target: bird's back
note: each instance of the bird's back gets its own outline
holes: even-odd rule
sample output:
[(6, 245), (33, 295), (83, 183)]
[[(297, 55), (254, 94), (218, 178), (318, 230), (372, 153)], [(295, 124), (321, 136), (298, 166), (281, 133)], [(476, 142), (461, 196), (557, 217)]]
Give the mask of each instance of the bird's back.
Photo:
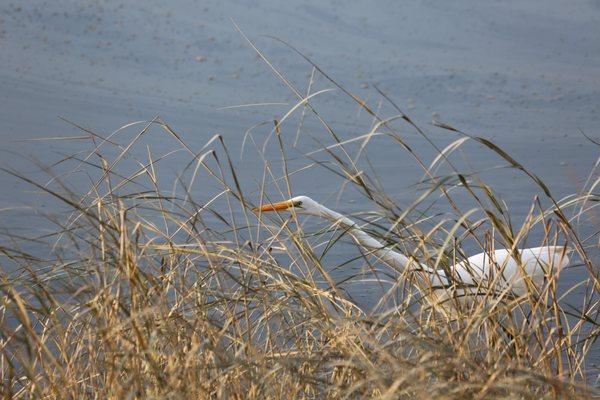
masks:
[(509, 287), (515, 295), (524, 295), (527, 291), (526, 279), (531, 278), (530, 282), (538, 288), (542, 287), (545, 277), (550, 275), (554, 270), (559, 270), (569, 264), (567, 248), (562, 246), (544, 246), (535, 248), (519, 249), (520, 262), (506, 249), (500, 249), (490, 253), (483, 252), (470, 257), (466, 260), (458, 263), (450, 268), (456, 279), (467, 285), (480, 285), (484, 288), (492, 286), (496, 290), (504, 290)]

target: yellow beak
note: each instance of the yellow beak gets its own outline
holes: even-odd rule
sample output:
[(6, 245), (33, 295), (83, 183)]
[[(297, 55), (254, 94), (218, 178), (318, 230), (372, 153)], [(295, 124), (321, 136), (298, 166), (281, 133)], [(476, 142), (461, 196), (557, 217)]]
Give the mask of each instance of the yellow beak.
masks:
[(293, 204), (291, 200), (287, 200), (281, 202), (266, 204), (259, 207), (256, 207), (251, 210), (254, 212), (263, 212), (278, 211), (282, 211), (287, 209), (293, 207)]

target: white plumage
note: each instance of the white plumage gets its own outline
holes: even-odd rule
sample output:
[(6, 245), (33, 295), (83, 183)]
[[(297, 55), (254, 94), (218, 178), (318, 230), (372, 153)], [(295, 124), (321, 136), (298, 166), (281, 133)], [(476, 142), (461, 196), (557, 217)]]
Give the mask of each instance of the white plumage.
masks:
[(447, 293), (463, 294), (490, 293), (488, 292), (502, 293), (509, 292), (513, 295), (520, 296), (540, 290), (543, 286), (546, 278), (550, 276), (554, 270), (561, 269), (569, 264), (566, 247), (558, 246), (548, 246), (516, 250), (520, 261), (507, 249), (499, 249), (489, 253), (485, 252), (474, 255), (447, 268), (434, 270), (426, 265), (420, 264), (404, 255), (389, 248), (362, 230), (353, 220), (327, 208), (306, 196), (298, 196), (286, 201), (264, 205), (253, 210), (259, 212), (293, 210), (297, 213), (311, 215), (328, 219), (346, 229), (356, 242), (387, 265), (400, 272), (420, 270), (419, 279), (434, 288), (436, 293), (447, 299)]

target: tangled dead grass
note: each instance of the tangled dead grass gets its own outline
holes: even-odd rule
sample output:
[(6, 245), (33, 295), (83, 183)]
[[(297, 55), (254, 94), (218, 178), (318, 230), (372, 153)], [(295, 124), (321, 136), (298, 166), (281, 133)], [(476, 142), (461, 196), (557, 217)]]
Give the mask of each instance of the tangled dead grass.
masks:
[[(450, 265), (454, 259), (464, 257), (463, 244), (469, 242), (485, 252), (498, 245), (514, 249), (533, 242), (528, 238), (535, 231), (536, 245), (568, 245), (574, 249), (581, 279), (566, 290), (559, 290), (560, 270), (548, 275), (545, 285), (520, 298), (490, 292), (454, 306), (453, 313), (421, 300), (431, 288), (414, 289), (413, 277), (394, 274), (365, 253), (358, 259), (390, 287), (373, 312), (364, 311), (347, 294), (343, 284), (331, 276), (332, 267), (322, 255), (344, 236), (329, 225), (312, 235), (291, 219), (260, 220), (248, 210), (267, 196), (265, 190), (248, 196), (242, 189), (224, 139), (215, 135), (200, 152), (192, 150), (171, 127), (158, 118), (148, 122), (127, 144), (119, 144), (117, 132), (107, 138), (87, 130), (94, 145), (88, 153), (64, 158), (93, 177), (89, 190), (79, 193), (52, 169), (46, 169), (52, 181), (43, 183), (9, 170), (67, 208), (50, 218), (57, 228), (54, 233), (30, 239), (6, 232), (0, 251), (1, 278), (0, 336), (2, 387), (4, 398), (70, 399), (187, 398), (287, 399), (298, 398), (462, 399), (467, 398), (587, 398), (593, 396), (598, 374), (589, 365), (588, 356), (598, 351), (598, 264), (589, 256), (595, 236), (581, 237), (577, 225), (592, 222), (600, 184), (595, 168), (580, 193), (557, 201), (542, 181), (492, 142), (439, 123), (460, 136), (427, 165), (404, 141), (391, 122), (398, 119), (435, 144), (406, 114), (384, 119), (354, 94), (330, 80), (374, 119), (373, 128), (364, 135), (344, 142), (304, 96), (280, 75), (299, 102), (276, 123), (272, 132), (280, 147), (283, 173), (279, 176), (265, 160), (265, 176), (282, 185), (281, 197), (289, 197), (293, 191), (286, 165), (286, 142), (282, 137), (282, 123), (297, 110), (314, 115), (335, 142), (319, 149), (330, 161), (323, 165), (359, 190), (379, 213), (360, 219), (371, 234), (430, 265)], [(547, 200), (547, 207), (535, 201), (521, 226), (514, 228), (505, 205), (480, 177), (461, 174), (451, 163), (449, 155), (467, 141), (474, 142), (525, 175)], [(419, 183), (422, 194), (411, 206), (400, 208), (345, 150), (353, 142), (365, 146), (374, 135), (386, 136), (423, 168), (425, 178)], [(167, 192), (159, 180), (159, 159), (148, 152), (145, 161), (131, 155), (139, 139), (155, 127), (176, 141), (190, 156), (173, 189)], [(201, 172), (218, 183), (216, 193), (209, 201), (196, 201), (192, 187)], [(426, 215), (428, 201), (444, 203), (453, 215), (433, 220)], [(458, 191), (471, 197), (478, 206), (474, 211), (462, 212), (453, 197)], [(44, 257), (22, 248), (41, 246), (51, 245), (50, 255)], [(451, 171), (444, 176), (435, 174), (444, 165)], [(128, 159), (136, 168), (119, 168)], [(329, 77), (315, 65), (312, 73)], [(360, 277), (348, 275), (346, 282)]]

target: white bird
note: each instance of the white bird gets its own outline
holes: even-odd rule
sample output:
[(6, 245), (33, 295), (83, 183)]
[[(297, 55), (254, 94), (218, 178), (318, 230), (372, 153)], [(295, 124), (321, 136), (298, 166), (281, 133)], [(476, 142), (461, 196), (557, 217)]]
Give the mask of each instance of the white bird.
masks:
[(517, 250), (519, 260), (515, 259), (509, 249), (499, 249), (492, 252), (483, 252), (470, 257), (445, 269), (434, 269), (391, 249), (361, 229), (355, 221), (324, 206), (305, 196), (299, 196), (285, 201), (263, 205), (254, 209), (253, 212), (264, 212), (292, 210), (299, 214), (305, 214), (325, 218), (340, 226), (348, 232), (357, 243), (386, 264), (399, 272), (420, 271), (420, 281), (431, 287), (437, 295), (447, 299), (450, 291), (456, 296), (463, 296), (467, 294), (506, 293), (516, 296), (521, 296), (541, 290), (547, 277), (550, 277), (554, 269), (561, 269), (569, 264), (569, 259), (566, 254), (569, 248), (561, 246), (544, 246)]

